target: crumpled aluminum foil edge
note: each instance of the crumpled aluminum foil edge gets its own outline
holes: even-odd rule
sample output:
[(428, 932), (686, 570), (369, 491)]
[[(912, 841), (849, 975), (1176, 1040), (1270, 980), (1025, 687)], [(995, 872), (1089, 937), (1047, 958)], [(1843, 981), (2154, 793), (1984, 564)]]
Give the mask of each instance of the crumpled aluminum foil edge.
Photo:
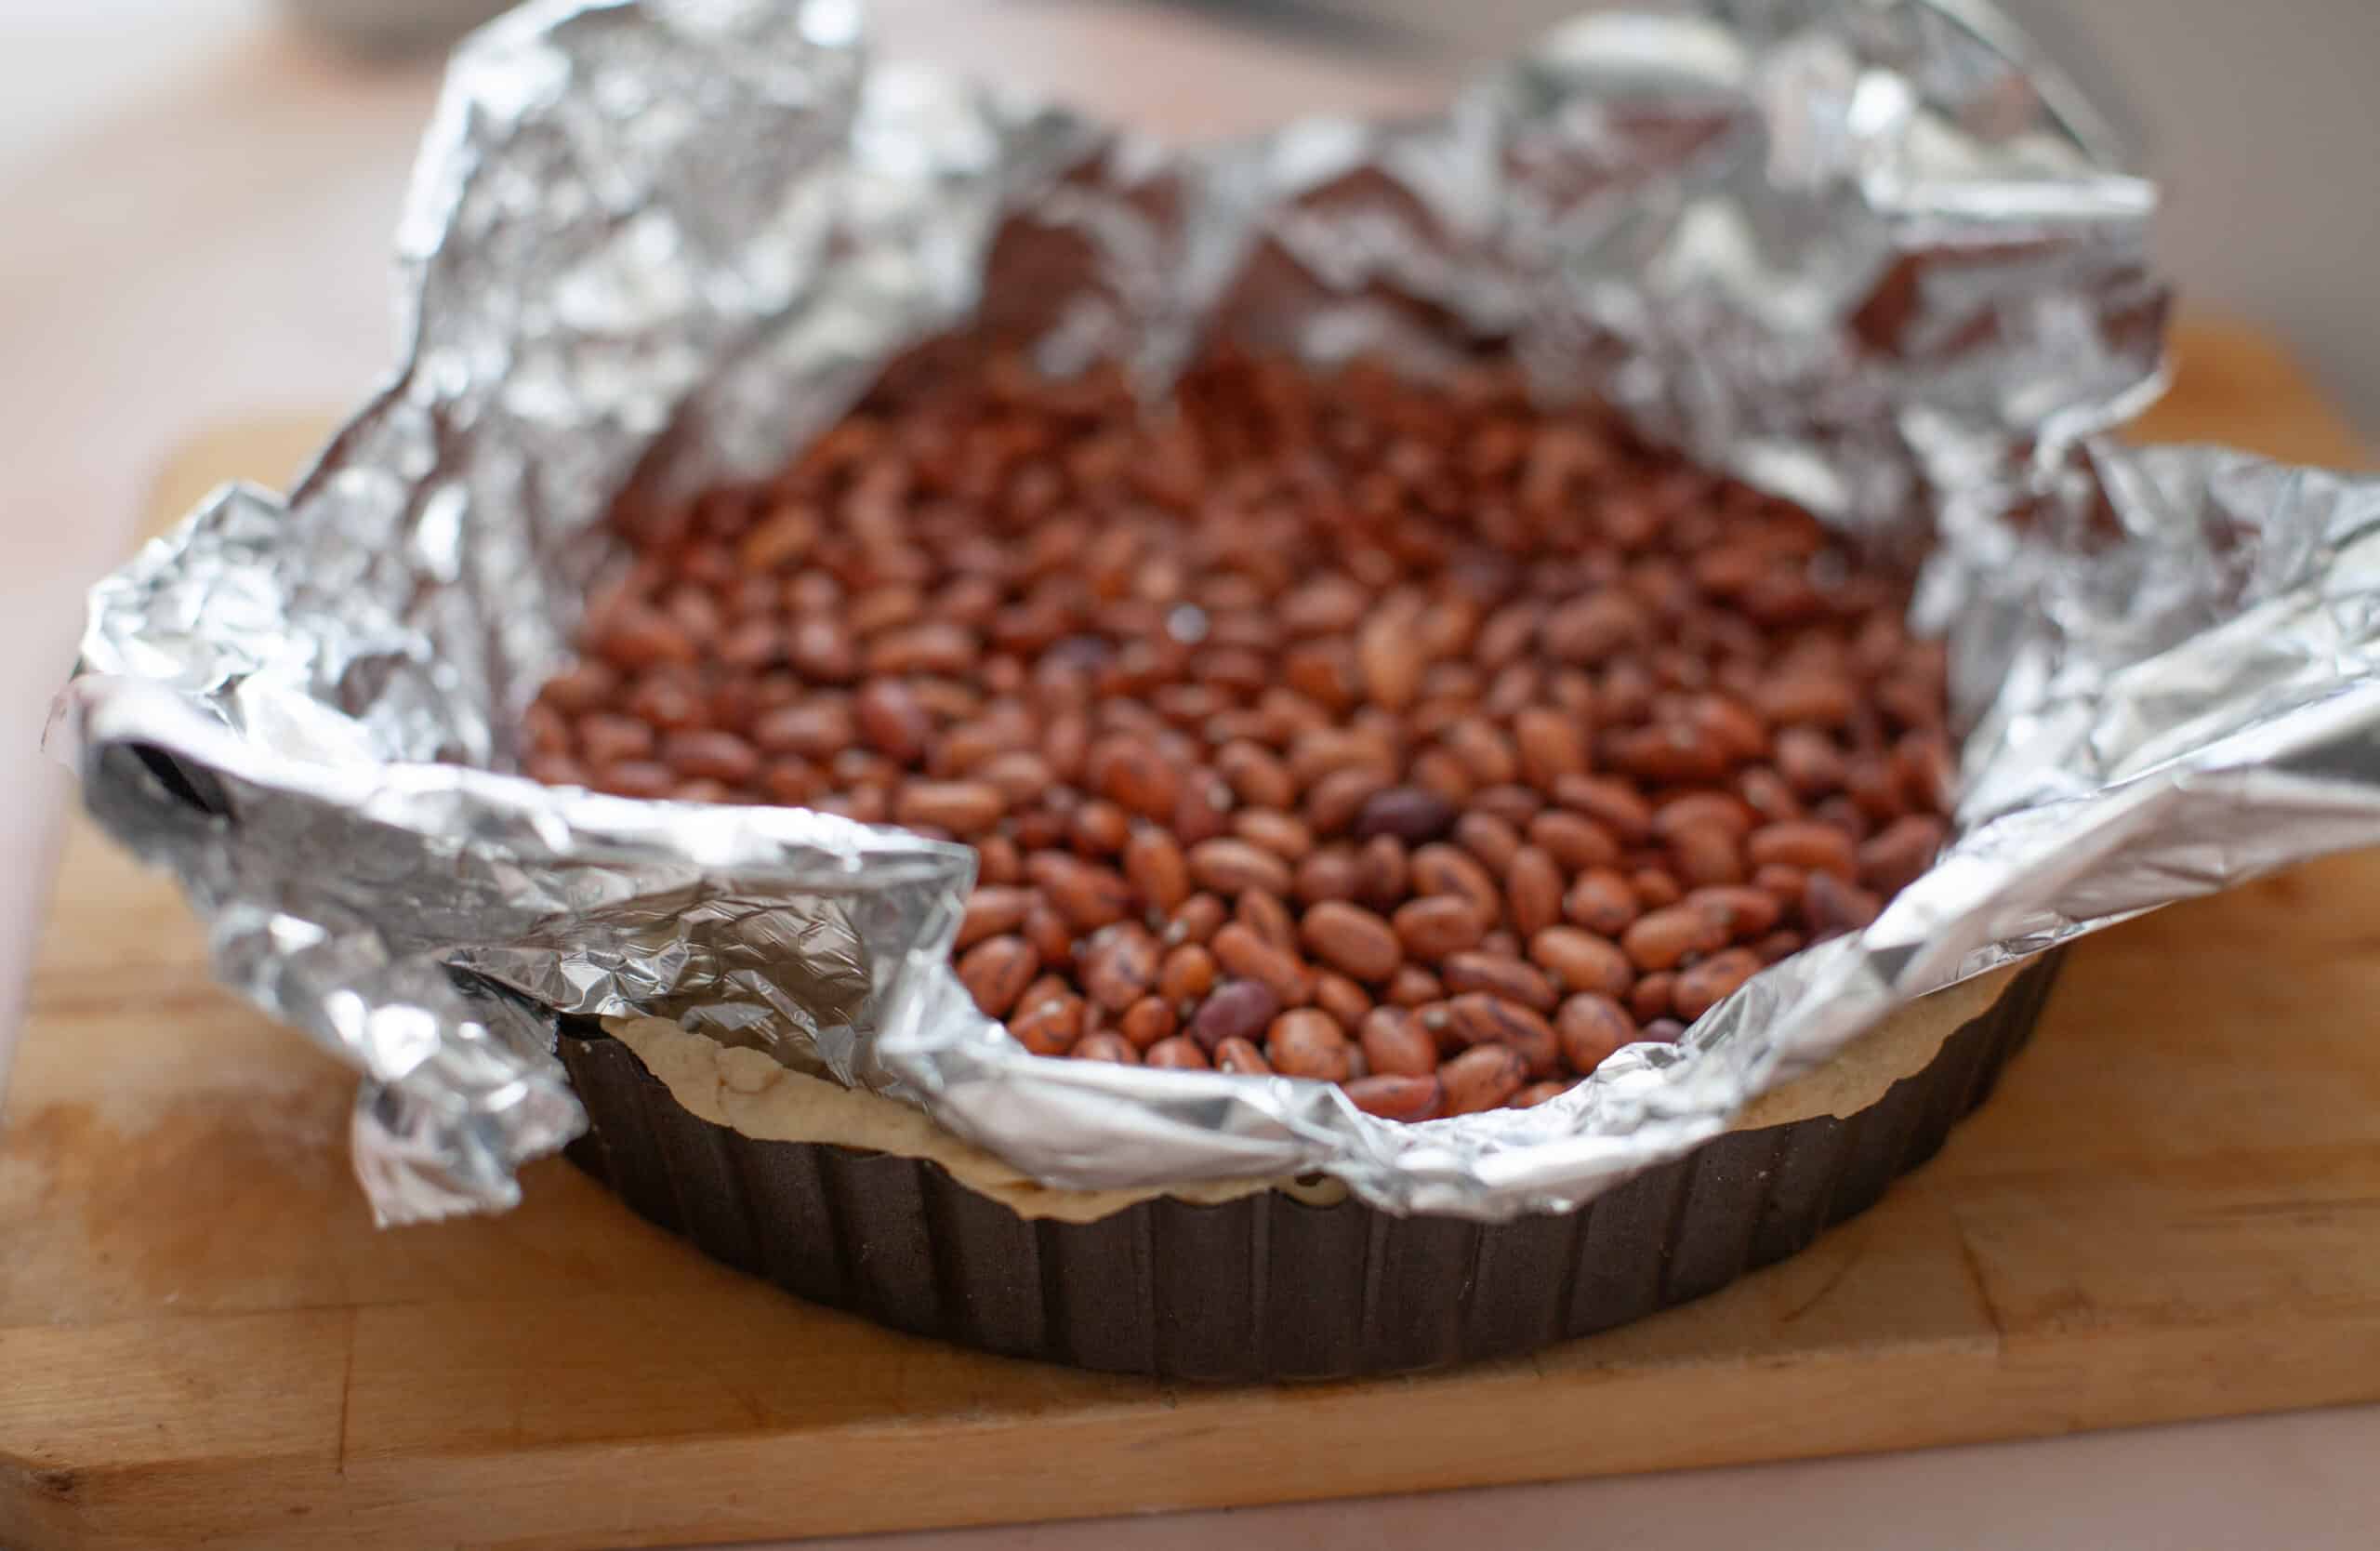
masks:
[[(1574, 22), (1429, 122), (1298, 124), (1253, 142), (1179, 153), (991, 90), (868, 65), (843, 0), (552, 0), (508, 17), (458, 53), (400, 229), (410, 308), (404, 365), (289, 497), (231, 489), (101, 586), (52, 735), (108, 829), (183, 879), (225, 981), (359, 1067), (355, 1166), (384, 1222), (510, 1204), (518, 1163), (561, 1146), (582, 1122), (550, 1053), (551, 1013), (662, 1012), (724, 1039), (813, 1048), (842, 1078), (898, 1094), (1046, 1182), (1091, 1187), (1322, 1170), (1379, 1206), (1489, 1218), (1567, 1207), (1717, 1133), (1752, 1095), (1827, 1056), (1899, 1001), (2165, 902), (2380, 834), (2372, 590), (2380, 486), (2206, 448), (2125, 452), (2102, 439), (2160, 386), (2165, 290), (2142, 256), (2154, 191), (2122, 171), (2085, 108), (1973, 0), (1722, 0)], [(1328, 1085), (1035, 1060), (971, 1007), (945, 963), (972, 858), (959, 849), (806, 812), (630, 802), (495, 775), (518, 710), (563, 653), (580, 597), (613, 557), (602, 517), (633, 474), (676, 488), (769, 466), (837, 415), (892, 353), (972, 319), (1027, 332), (1052, 370), (1116, 355), (1157, 389), (1207, 335), (1230, 332), (1326, 359), (1379, 350), (1421, 369), (1481, 336), (1509, 335), (1545, 392), (1597, 391), (1647, 431), (1890, 546), (1927, 515), (1935, 540), (1915, 616), (1950, 635), (1956, 693), (1977, 726), (1963, 756), (1959, 841), (1870, 928), (1774, 966), (1669, 1047), (1633, 1046), (1551, 1105), (1405, 1127), (1362, 1116)]]

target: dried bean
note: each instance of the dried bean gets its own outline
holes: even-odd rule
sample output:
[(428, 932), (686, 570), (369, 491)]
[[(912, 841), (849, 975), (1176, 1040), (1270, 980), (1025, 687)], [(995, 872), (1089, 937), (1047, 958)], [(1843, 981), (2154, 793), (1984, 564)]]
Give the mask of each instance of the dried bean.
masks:
[(1541, 1012), (1552, 1012), (1558, 1000), (1557, 989), (1543, 971), (1517, 957), (1482, 950), (1451, 954), (1440, 964), (1440, 976), (1450, 992), (1483, 991)]
[(1264, 1052), (1273, 1070), (1282, 1075), (1342, 1081), (1350, 1076), (1351, 1057), (1350, 1045), (1336, 1021), (1318, 1010), (1300, 1007), (1276, 1016), (1267, 1030)]
[(988, 938), (959, 957), (956, 974), (979, 1007), (987, 1016), (1001, 1017), (1011, 1010), (1039, 967), (1042, 955), (1022, 935), (1009, 935)]
[(1376, 1074), (1350, 1080), (1344, 1088), (1350, 1101), (1362, 1111), (1391, 1120), (1416, 1121), (1434, 1118), (1445, 1112), (1446, 1095), (1435, 1074), (1391, 1075)]
[(1435, 974), (1409, 961), (1392, 976), (1386, 990), (1387, 1001), (1397, 1007), (1417, 1008), (1442, 1000), (1445, 994), (1443, 985)]
[(1739, 988), (1763, 966), (1757, 954), (1749, 949), (1734, 948), (1713, 954), (1679, 973), (1673, 995), (1673, 1006), (1677, 1016), (1689, 1024)]
[(1534, 846), (1523, 846), (1514, 852), (1506, 870), (1505, 908), (1514, 932), (1527, 938), (1562, 918), (1563, 875), (1551, 855)]
[(1137, 1048), (1146, 1052), (1161, 1041), (1189, 1044), (1195, 1050), (1195, 1041), (1175, 1039), (1174, 1034), (1178, 1020), (1175, 1007), (1160, 998), (1153, 995), (1137, 1000), (1123, 1010), (1117, 1021), (1117, 1030)]
[(1615, 997), (1624, 994), (1635, 978), (1635, 968), (1623, 949), (1606, 937), (1572, 926), (1552, 926), (1538, 932), (1527, 946), (1531, 959), (1568, 992), (1594, 992)]
[(1241, 922), (1232, 921), (1218, 930), (1210, 945), (1218, 961), (1230, 975), (1262, 984), (1281, 1006), (1295, 1008), (1308, 1002), (1313, 997), (1312, 973), (1294, 953), (1278, 948)]
[(1230, 1038), (1220, 1042), (1212, 1052), (1213, 1064), (1216, 1069), (1228, 1073), (1257, 1075), (1270, 1075), (1273, 1069), (1256, 1044), (1249, 1039)]
[(1434, 1072), (1438, 1059), (1435, 1042), (1408, 1008), (1395, 1006), (1380, 1006), (1366, 1014), (1358, 1026), (1359, 1042), (1372, 1073), (1382, 1075), (1421, 1075)]
[(1071, 1053), (1074, 1059), (1095, 1060), (1125, 1065), (1142, 1065), (1141, 1053), (1121, 1034), (1111, 1031), (1101, 1031), (1085, 1036), (1074, 1047)]
[(1192, 878), (1200, 887), (1227, 896), (1253, 889), (1277, 895), (1289, 894), (1293, 878), (1288, 864), (1273, 854), (1238, 839), (1216, 838), (1201, 842), (1189, 850), (1187, 859)]
[(1161, 1039), (1144, 1048), (1144, 1064), (1152, 1067), (1173, 1069), (1208, 1069), (1210, 1064), (1207, 1054), (1195, 1041), (1179, 1036)]
[(531, 775), (639, 798), (792, 802), (975, 846), (978, 882), (954, 943), (963, 984), (1034, 1053), (1262, 1072), (1257, 1041), (1277, 1025), (1288, 1067), (1348, 1081), (1359, 1106), (1401, 1118), (1549, 1099), (1627, 1037), (1671, 1037), (1762, 965), (1866, 921), (1928, 865), (1947, 833), (1946, 648), (1908, 634), (1903, 582), (1838, 548), (1808, 514), (1622, 442), (1591, 413), (1536, 411), (1505, 367), (1468, 369), (1459, 389), (1406, 385), (1368, 365), (1332, 379), (1244, 356), (1193, 365), (1171, 412), (1144, 417), (1119, 372), (1045, 382), (1012, 355), (976, 368), (894, 374), (771, 482), (669, 500), (641, 490), (617, 514), (633, 563), (588, 611), (580, 657), (527, 711), (517, 742)]
[(1299, 923), (1299, 939), (1313, 957), (1360, 981), (1385, 981), (1401, 963), (1404, 950), (1398, 935), (1387, 921), (1372, 912), (1344, 902), (1329, 901), (1309, 908)]
[(1563, 901), (1564, 919), (1605, 938), (1617, 938), (1641, 913), (1639, 903), (1626, 878), (1609, 868), (1600, 868), (1581, 873), (1572, 883)]
[(1446, 1114), (1458, 1115), (1492, 1109), (1506, 1104), (1525, 1084), (1528, 1076), (1526, 1059), (1518, 1053), (1501, 1044), (1477, 1045), (1447, 1062), (1438, 1068), (1438, 1080), (1444, 1092)]
[(1638, 1038), (1638, 1026), (1626, 1009), (1610, 995), (1589, 992), (1567, 997), (1558, 1010), (1554, 1023), (1565, 1057), (1573, 1071), (1583, 1075), (1591, 1072), (1614, 1051)]

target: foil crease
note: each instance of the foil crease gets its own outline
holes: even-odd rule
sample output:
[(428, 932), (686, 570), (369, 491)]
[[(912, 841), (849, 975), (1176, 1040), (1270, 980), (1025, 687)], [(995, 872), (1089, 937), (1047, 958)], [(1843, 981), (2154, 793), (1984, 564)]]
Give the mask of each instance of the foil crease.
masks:
[[(1325, 1171), (1380, 1207), (1492, 1218), (1564, 1208), (1722, 1131), (1740, 1107), (1913, 997), (2149, 908), (2380, 835), (2380, 485), (2204, 447), (2124, 451), (2105, 437), (2160, 388), (2166, 289), (2145, 258), (2153, 201), (2088, 113), (1996, 15), (1969, 0), (1719, 0), (1582, 18), (1423, 121), (1298, 123), (1253, 141), (1178, 152), (1009, 93), (870, 63), (849, 0), (554, 0), (513, 13), (457, 52), (399, 232), (405, 305), (402, 365), (288, 497), (229, 488), (95, 590), (77, 673), (59, 697), (50, 737), (109, 831), (179, 877), (208, 926), (218, 975), (358, 1067), (354, 1163), (377, 1214), (394, 1223), (510, 1204), (519, 1163), (561, 1146), (583, 1122), (551, 1053), (554, 1013), (669, 1014), (723, 1039), (815, 1056), (844, 1080), (897, 1094), (1045, 1182), (1087, 1188)], [(1672, 1046), (1632, 1046), (1552, 1104), (1406, 1127), (1363, 1116), (1327, 1084), (1035, 1059), (972, 1006), (946, 962), (973, 863), (967, 850), (805, 811), (628, 802), (508, 775), (518, 713), (563, 654), (588, 587), (616, 556), (602, 519), (631, 477), (673, 489), (769, 468), (833, 419), (898, 351), (971, 325), (1030, 339), (1051, 371), (1117, 358), (1154, 392), (1208, 339), (1244, 338), (1326, 361), (1374, 351), (1422, 370), (1485, 341), (1510, 340), (1545, 394), (1598, 393), (1645, 431), (1888, 546), (1925, 547), (1916, 622), (1949, 635), (1964, 746), (1957, 840), (1872, 925), (1765, 971)]]

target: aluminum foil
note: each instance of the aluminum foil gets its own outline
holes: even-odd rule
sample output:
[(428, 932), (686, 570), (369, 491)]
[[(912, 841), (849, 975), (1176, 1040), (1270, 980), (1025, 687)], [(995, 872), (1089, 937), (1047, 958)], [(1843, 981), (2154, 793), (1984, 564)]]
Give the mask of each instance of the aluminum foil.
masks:
[[(102, 824), (187, 884), (225, 980), (359, 1067), (355, 1167), (384, 1222), (509, 1204), (518, 1164), (562, 1144), (582, 1121), (551, 1053), (553, 1013), (661, 1012), (729, 1040), (810, 1047), (844, 1079), (898, 1094), (1046, 1182), (1089, 1188), (1322, 1170), (1382, 1207), (1489, 1217), (1565, 1207), (1721, 1131), (1751, 1096), (1825, 1057), (1900, 1001), (2117, 920), (2318, 853), (2380, 840), (2380, 486), (2206, 448), (2123, 453), (2102, 437), (2158, 390), (2166, 293), (2143, 256), (2153, 194), (1999, 18), (1966, 0), (1727, 0), (1581, 19), (1430, 119), (1390, 126), (1318, 120), (1211, 151), (1173, 152), (1007, 93), (870, 64), (846, 0), (558, 0), (513, 14), (462, 48), (427, 141), (400, 235), (407, 307), (402, 365), (287, 498), (230, 488), (95, 591), (81, 660), (52, 725)], [(1956, 843), (1871, 927), (1765, 971), (1671, 1046), (1633, 1046), (1548, 1106), (1403, 1127), (1361, 1115), (1327, 1084), (1034, 1059), (972, 1009), (945, 963), (972, 866), (968, 851), (801, 810), (684, 807), (544, 788), (508, 773), (518, 713), (562, 656), (588, 585), (613, 557), (605, 507), (632, 473), (679, 486), (772, 467), (840, 413), (899, 350), (973, 324), (1028, 335), (1051, 371), (1115, 357), (1153, 392), (1209, 338), (1242, 337), (1327, 360), (1372, 350), (1423, 371), (1456, 350), (1509, 338), (1546, 394), (1600, 393), (1655, 435), (1884, 543), (1927, 546), (1917, 622), (1949, 633), (1966, 744)]]

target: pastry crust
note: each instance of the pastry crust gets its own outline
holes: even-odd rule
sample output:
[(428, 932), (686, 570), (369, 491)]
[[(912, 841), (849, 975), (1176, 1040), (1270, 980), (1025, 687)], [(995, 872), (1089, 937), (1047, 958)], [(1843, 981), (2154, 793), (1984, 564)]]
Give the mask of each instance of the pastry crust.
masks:
[[(1332, 1203), (1346, 1194), (1340, 1182), (1260, 1178), (1095, 1191), (1061, 1189), (1042, 1185), (992, 1154), (954, 1135), (911, 1106), (789, 1068), (759, 1050), (727, 1046), (659, 1017), (603, 1019), (605, 1030), (629, 1047), (680, 1105), (700, 1118), (756, 1140), (829, 1144), (926, 1160), (939, 1164), (961, 1184), (1029, 1219), (1091, 1223), (1159, 1195), (1207, 1205), (1268, 1189), (1279, 1189), (1316, 1205)], [(2012, 965), (1917, 1000), (1843, 1051), (1832, 1061), (1761, 1096), (1738, 1118), (1733, 1130), (1763, 1129), (1823, 1115), (1847, 1117), (1881, 1100), (1893, 1082), (1924, 1069), (1951, 1033), (1982, 1014), (2003, 994), (2017, 972)]]

